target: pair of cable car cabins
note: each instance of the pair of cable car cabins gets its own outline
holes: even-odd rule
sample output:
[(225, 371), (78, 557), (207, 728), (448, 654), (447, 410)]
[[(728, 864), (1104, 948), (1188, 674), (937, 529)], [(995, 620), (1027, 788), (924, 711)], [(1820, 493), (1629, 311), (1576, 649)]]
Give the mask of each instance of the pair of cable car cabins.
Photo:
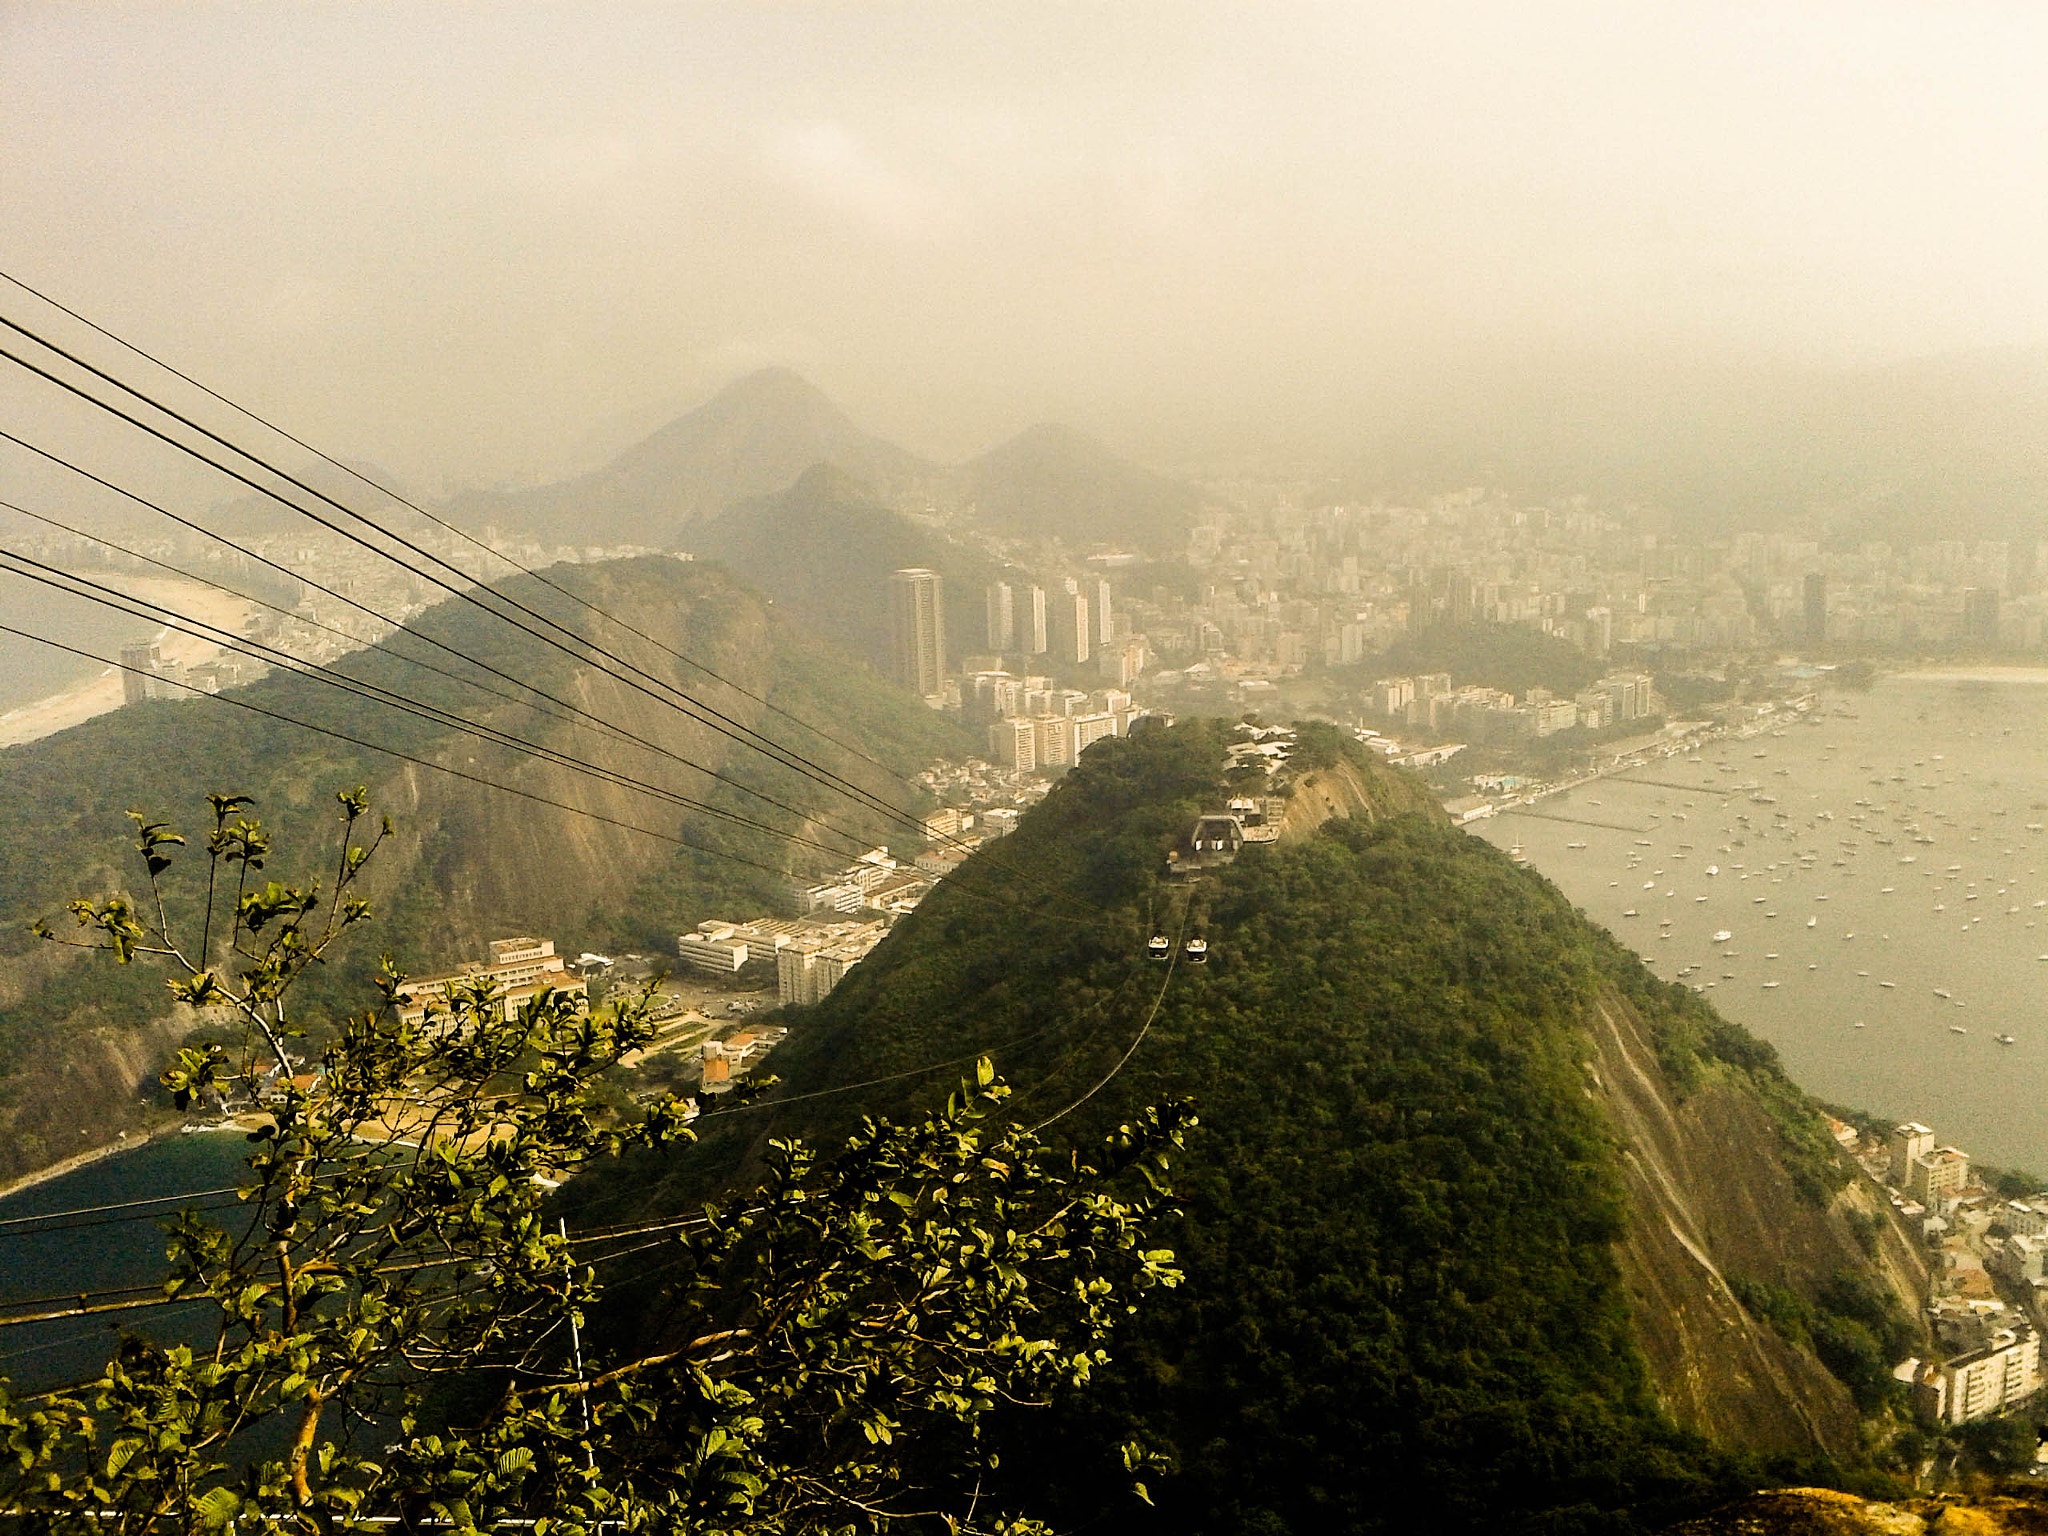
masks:
[[(1198, 937), (1189, 937), (1183, 945), (1183, 958), (1190, 964), (1206, 964), (1208, 957), (1208, 945), (1206, 939)], [(1155, 934), (1148, 942), (1147, 951), (1150, 958), (1156, 961), (1166, 961), (1172, 953), (1172, 941), (1163, 934)]]

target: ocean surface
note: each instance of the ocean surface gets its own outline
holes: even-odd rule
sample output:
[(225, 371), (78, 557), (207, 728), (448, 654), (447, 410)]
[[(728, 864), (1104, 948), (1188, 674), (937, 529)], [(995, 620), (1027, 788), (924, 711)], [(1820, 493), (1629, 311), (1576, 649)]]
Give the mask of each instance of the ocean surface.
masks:
[[(49, 637), (102, 656), (116, 657), (120, 646), (148, 639), (162, 627), (17, 578), (0, 583), (0, 623)], [(15, 635), (0, 633), (0, 711), (16, 708), (64, 690), (104, 672), (105, 666)]]
[(1979, 1160), (2048, 1175), (2048, 672), (1969, 676), (1906, 675), (1882, 679), (1867, 693), (1823, 694), (1814, 722), (1713, 746), (1583, 786), (1474, 826), (1480, 836), (1520, 854), (1664, 977), (1699, 987), (1721, 1012), (1775, 1045), (1794, 1079), (1819, 1098), (1889, 1117), (1921, 1120)]

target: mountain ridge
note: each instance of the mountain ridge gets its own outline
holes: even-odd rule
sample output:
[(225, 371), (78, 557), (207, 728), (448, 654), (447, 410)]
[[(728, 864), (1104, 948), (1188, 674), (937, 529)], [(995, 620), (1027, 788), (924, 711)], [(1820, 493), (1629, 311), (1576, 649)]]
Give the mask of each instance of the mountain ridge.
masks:
[(512, 493), (471, 493), (452, 502), (450, 512), (466, 521), (493, 524), (560, 540), (573, 526), (578, 544), (627, 543), (666, 549), (678, 547), (684, 530), (742, 500), (783, 490), (816, 464), (827, 463), (886, 491), (907, 492), (933, 478), (936, 469), (914, 455), (857, 427), (823, 392), (788, 368), (766, 368), (737, 378), (704, 403), (654, 431), (598, 469), (548, 486)]
[[(334, 669), (708, 804), (699, 812), (341, 694), (304, 678), (274, 673), (231, 696), (540, 797), (526, 800), (207, 700), (142, 702), (0, 755), (0, 793), (26, 813), (0, 828), (0, 909), (21, 917), (58, 912), (68, 897), (134, 888), (127, 809), (144, 809), (194, 835), (206, 791), (250, 793), (277, 840), (276, 879), (321, 871), (335, 790), (361, 782), (398, 829), (369, 867), (366, 889), (380, 916), (372, 937), (309, 980), (300, 1001), (328, 1018), (367, 1005), (378, 947), (418, 974), (462, 961), (507, 932), (538, 932), (586, 947), (670, 951), (675, 933), (736, 903), (772, 909), (785, 895), (780, 871), (816, 873), (831, 859), (720, 818), (723, 811), (853, 852), (906, 835), (903, 826), (850, 803), (624, 683), (451, 600), (411, 625), (701, 766), (696, 768), (422, 672), (384, 651), (353, 652)], [(966, 744), (951, 723), (708, 564), (646, 558), (550, 569), (548, 577), (635, 624), (658, 645), (604, 629), (602, 643), (631, 664), (693, 696), (708, 696), (704, 673), (671, 653), (687, 655), (748, 691), (708, 687), (714, 707), (910, 810), (925, 798), (899, 780)], [(0, 1182), (58, 1158), (81, 1123), (102, 1125), (106, 1137), (138, 1123), (137, 1064), (163, 1045), (162, 1027), (191, 1028), (140, 968), (87, 967), (75, 951), (35, 942), (17, 924), (0, 933)], [(500, 585), (570, 630), (587, 634), (600, 621), (524, 576)], [(768, 712), (761, 698), (859, 744), (898, 778)], [(715, 771), (776, 798), (802, 818), (711, 777)], [(173, 879), (173, 911), (198, 899), (183, 871)], [(549, 800), (612, 819), (607, 823), (539, 802)], [(386, 643), (410, 655), (403, 632)]]
[(700, 406), (669, 421), (596, 469), (548, 485), (517, 491), (464, 493), (445, 510), (461, 523), (579, 544), (628, 543), (663, 549), (697, 547), (700, 529), (741, 507), (790, 490), (814, 469), (828, 466), (892, 509), (947, 511), (1007, 536), (1052, 536), (1081, 547), (1107, 542), (1174, 548), (1208, 500), (1195, 487), (1141, 467), (1071, 426), (1041, 422), (960, 465), (934, 464), (858, 427), (824, 392), (787, 368), (768, 368), (737, 378)]

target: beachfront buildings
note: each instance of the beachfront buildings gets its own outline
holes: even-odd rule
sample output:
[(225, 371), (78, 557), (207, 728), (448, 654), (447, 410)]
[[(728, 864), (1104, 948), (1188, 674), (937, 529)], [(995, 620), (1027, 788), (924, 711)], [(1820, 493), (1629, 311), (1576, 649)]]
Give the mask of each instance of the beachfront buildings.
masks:
[(587, 1006), (588, 985), (581, 976), (571, 973), (551, 940), (522, 936), (490, 941), (487, 959), (470, 962), (458, 969), (438, 975), (408, 979), (396, 990), (401, 1020), (408, 1023), (422, 1022), (430, 1012), (445, 1012), (452, 993), (476, 985), (488, 986), (508, 1022), (516, 1017), (521, 1006), (549, 990), (568, 995), (579, 1007)]

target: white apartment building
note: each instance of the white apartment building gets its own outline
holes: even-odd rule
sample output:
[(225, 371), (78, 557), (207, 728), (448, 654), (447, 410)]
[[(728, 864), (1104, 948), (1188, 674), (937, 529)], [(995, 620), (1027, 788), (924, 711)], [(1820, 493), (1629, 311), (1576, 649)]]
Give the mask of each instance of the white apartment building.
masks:
[(887, 924), (880, 923), (835, 925), (838, 931), (798, 940), (784, 947), (777, 955), (778, 998), (783, 1005), (809, 1005), (820, 1001), (836, 987), (850, 969), (864, 958), (887, 932)]
[(813, 931), (817, 925), (800, 920), (764, 917), (745, 922), (712, 920), (701, 923), (695, 932), (677, 936), (678, 956), (697, 968), (723, 974), (735, 974), (750, 963), (770, 963), (779, 949)]
[(1941, 1147), (1915, 1158), (1909, 1167), (1904, 1191), (1909, 1198), (1919, 1202), (1931, 1212), (1937, 1211), (1941, 1200), (1958, 1195), (1969, 1180), (1969, 1162), (1966, 1154), (1954, 1147)]
[(989, 729), (990, 753), (992, 759), (1002, 767), (1024, 772), (1034, 771), (1038, 766), (1036, 724), (1028, 718), (1012, 717), (996, 721)]
[(2007, 1203), (1999, 1214), (1999, 1219), (2008, 1230), (2016, 1235), (2037, 1236), (2048, 1234), (2048, 1200), (2038, 1200), (2031, 1202), (2014, 1201)]
[(1990, 1253), (1987, 1267), (1992, 1268), (2017, 1284), (2027, 1284), (2048, 1278), (2048, 1236), (2017, 1234), (1997, 1241)]
[(820, 911), (855, 912), (862, 905), (864, 896), (862, 887), (849, 878), (810, 885), (800, 885), (792, 888), (792, 895), (798, 911), (806, 914)]
[(1926, 1365), (1915, 1385), (1916, 1405), (1924, 1417), (1938, 1423), (1956, 1425), (1989, 1416), (2032, 1395), (2040, 1386), (2038, 1338), (2030, 1327), (2023, 1326), (1998, 1331), (1987, 1345), (1937, 1365)]
[(408, 980), (397, 992), (401, 1020), (409, 1024), (423, 1021), (431, 1008), (444, 1008), (452, 990), (481, 981), (489, 984), (502, 1003), (503, 1015), (508, 1022), (515, 1018), (521, 1005), (549, 988), (571, 996), (579, 1006), (587, 1006), (587, 982), (569, 972), (564, 958), (556, 954), (553, 941), (523, 936), (490, 941), (488, 960), (470, 963), (454, 972)]
[(1935, 1132), (1930, 1128), (1914, 1121), (1895, 1125), (1890, 1142), (1890, 1170), (1893, 1183), (1901, 1187), (1905, 1184), (1914, 1160), (1933, 1150), (1935, 1146)]
[(1041, 770), (1070, 767), (1074, 761), (1073, 734), (1069, 718), (1064, 716), (1041, 715), (1032, 717), (1030, 722), (1035, 732), (1034, 748), (1037, 768)]

